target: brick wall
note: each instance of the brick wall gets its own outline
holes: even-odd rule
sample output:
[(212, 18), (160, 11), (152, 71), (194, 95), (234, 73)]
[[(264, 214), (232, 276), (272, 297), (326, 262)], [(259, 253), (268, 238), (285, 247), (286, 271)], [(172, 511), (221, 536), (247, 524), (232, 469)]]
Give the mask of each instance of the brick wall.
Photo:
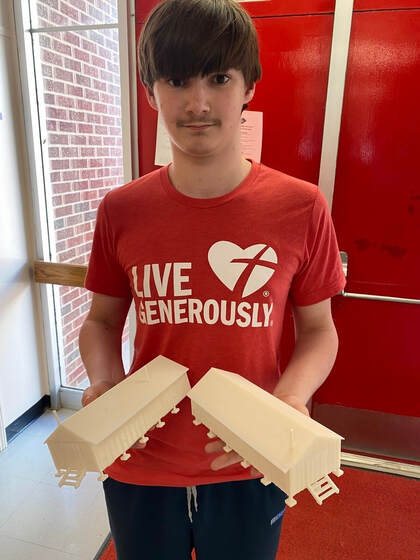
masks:
[[(101, 199), (111, 188), (123, 184), (123, 175), (118, 33), (116, 28), (86, 31), (45, 32), (34, 34), (34, 40), (38, 41), (39, 63), (42, 84), (38, 84), (44, 104), (47, 134), (44, 151), (49, 163), (49, 174), (54, 212), (54, 224), (56, 261), (66, 263), (88, 264), (97, 209)], [(86, 24), (117, 23), (117, 0), (32, 0), (33, 27)], [(90, 305), (90, 293), (83, 289), (61, 287), (59, 291), (61, 308), (65, 371), (62, 381), (64, 385), (77, 386), (86, 381), (86, 374), (78, 350), (78, 333)]]

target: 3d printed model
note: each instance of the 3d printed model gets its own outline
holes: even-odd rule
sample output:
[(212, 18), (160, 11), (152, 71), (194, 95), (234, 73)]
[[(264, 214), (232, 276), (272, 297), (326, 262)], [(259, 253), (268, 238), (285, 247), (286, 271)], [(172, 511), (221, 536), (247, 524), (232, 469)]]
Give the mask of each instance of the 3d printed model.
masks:
[(148, 438), (143, 435), (157, 423), (158, 428), (165, 424), (160, 419), (167, 414), (180, 412), (176, 405), (186, 397), (190, 398), (195, 425), (203, 424), (209, 429), (208, 438), (218, 437), (225, 443), (224, 452), (236, 451), (244, 460), (240, 463), (245, 469), (252, 465), (265, 476), (260, 480), (265, 486), (272, 482), (288, 494), (287, 505), (291, 507), (297, 503), (294, 496), (306, 487), (320, 506), (329, 495), (340, 492), (328, 475), (332, 472), (341, 477), (340, 456), (342, 437), (293, 408), (238, 374), (213, 368), (191, 389), (187, 374), (188, 368), (162, 356), (158, 357), (63, 422), (46, 441), (57, 470), (56, 476), (61, 477), (59, 486), (68, 485), (78, 488), (87, 471), (99, 471), (99, 481), (108, 478), (102, 471), (116, 459), (129, 460), (130, 454), (126, 451), (138, 440), (145, 444)]
[(272, 482), (288, 494), (287, 505), (292, 506), (296, 504), (293, 496), (306, 487), (320, 506), (329, 495), (340, 492), (328, 475), (331, 471), (337, 476), (344, 474), (340, 467), (340, 454), (342, 437), (291, 407), (238, 374), (212, 368), (191, 390), (187, 396), (191, 399), (195, 425), (204, 424), (209, 430), (208, 437), (212, 438), (217, 437), (227, 444), (223, 449), (227, 452), (233, 450), (244, 458), (241, 464), (245, 469), (251, 465), (265, 475), (260, 481), (267, 486)]
[(162, 356), (158, 356), (142, 368), (61, 423), (46, 441), (57, 470), (56, 476), (61, 478), (58, 486), (69, 485), (78, 488), (87, 471), (100, 472), (99, 480), (104, 480), (108, 477), (102, 471), (119, 457), (123, 460), (127, 460), (131, 457), (127, 450), (140, 439), (141, 443), (146, 443), (148, 438), (143, 435), (156, 423), (158, 429), (165, 425), (160, 419), (170, 412), (175, 413), (180, 411), (176, 406), (186, 395), (191, 388), (187, 374), (188, 368)]

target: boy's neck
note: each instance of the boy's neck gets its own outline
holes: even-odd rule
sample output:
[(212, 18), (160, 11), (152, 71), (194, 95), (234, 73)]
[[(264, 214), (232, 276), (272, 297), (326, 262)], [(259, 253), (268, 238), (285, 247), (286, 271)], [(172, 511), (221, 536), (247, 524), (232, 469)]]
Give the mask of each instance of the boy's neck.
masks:
[(239, 151), (235, 154), (222, 154), (206, 158), (190, 157), (183, 153), (179, 153), (176, 148), (173, 151), (173, 162), (169, 167), (169, 177), (172, 184), (178, 191), (187, 196), (195, 198), (215, 198), (227, 194), (237, 187), (247, 176), (251, 168), (251, 163), (243, 157)]

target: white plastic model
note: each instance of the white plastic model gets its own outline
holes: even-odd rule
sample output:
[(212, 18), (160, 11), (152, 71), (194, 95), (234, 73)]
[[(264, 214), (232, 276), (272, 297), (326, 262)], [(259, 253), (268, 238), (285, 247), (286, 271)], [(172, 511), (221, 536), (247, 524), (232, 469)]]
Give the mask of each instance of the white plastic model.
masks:
[(340, 492), (328, 475), (331, 471), (337, 476), (344, 474), (340, 467), (341, 443), (342, 437), (293, 408), (238, 374), (212, 368), (191, 390), (187, 395), (191, 400), (194, 425), (204, 424), (209, 430), (208, 438), (218, 437), (226, 444), (224, 449), (227, 453), (233, 450), (244, 459), (240, 464), (245, 468), (252, 466), (265, 475), (260, 481), (265, 485), (274, 483), (289, 496), (285, 503), (289, 506), (293, 506), (297, 503), (293, 496), (306, 487), (320, 506), (329, 495)]
[(46, 441), (57, 470), (56, 476), (61, 478), (59, 486), (68, 485), (78, 488), (87, 471), (100, 473), (98, 480), (104, 480), (108, 477), (102, 471), (119, 457), (123, 460), (130, 459), (130, 454), (126, 451), (138, 440), (145, 444), (148, 438), (143, 435), (156, 423), (158, 428), (165, 426), (161, 418), (170, 412), (175, 413), (180, 411), (175, 405), (182, 401), (191, 388), (187, 374), (188, 368), (162, 356), (158, 357), (60, 424)]

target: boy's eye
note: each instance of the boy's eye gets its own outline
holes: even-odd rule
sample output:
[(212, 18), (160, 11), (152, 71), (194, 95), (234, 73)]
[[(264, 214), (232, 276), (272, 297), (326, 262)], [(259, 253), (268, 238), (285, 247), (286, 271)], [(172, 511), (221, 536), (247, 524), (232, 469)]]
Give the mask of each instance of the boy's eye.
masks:
[(172, 78), (174, 79), (169, 79), (168, 82), (171, 86), (176, 87), (181, 87), (185, 85), (185, 81), (177, 78)]
[(221, 85), (227, 83), (230, 79), (228, 75), (224, 74), (217, 74), (213, 76), (213, 78), (214, 82)]

